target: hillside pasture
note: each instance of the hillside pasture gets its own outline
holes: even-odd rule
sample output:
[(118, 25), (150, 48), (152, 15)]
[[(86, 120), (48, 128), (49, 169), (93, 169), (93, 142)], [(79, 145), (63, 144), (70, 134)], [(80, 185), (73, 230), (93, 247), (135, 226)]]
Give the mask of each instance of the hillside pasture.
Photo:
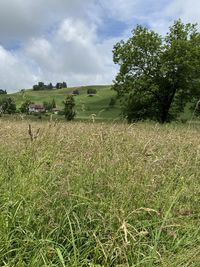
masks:
[[(116, 93), (112, 90), (110, 86), (81, 86), (83, 87), (65, 88), (57, 90), (47, 90), (39, 91), (27, 90), (8, 95), (15, 99), (18, 109), (26, 99), (29, 99), (35, 103), (40, 104), (44, 102), (51, 102), (54, 98), (58, 108), (63, 109), (64, 107), (63, 102), (67, 94), (71, 94), (76, 88), (80, 93), (80, 95), (74, 96), (76, 104), (76, 118), (79, 120), (91, 119), (92, 114), (95, 114), (95, 120), (119, 120), (120, 116), (120, 106), (118, 101), (114, 107), (109, 107), (109, 103), (111, 98), (116, 96)], [(87, 90), (91, 88), (94, 89), (98, 92), (94, 96), (90, 97), (87, 94)]]

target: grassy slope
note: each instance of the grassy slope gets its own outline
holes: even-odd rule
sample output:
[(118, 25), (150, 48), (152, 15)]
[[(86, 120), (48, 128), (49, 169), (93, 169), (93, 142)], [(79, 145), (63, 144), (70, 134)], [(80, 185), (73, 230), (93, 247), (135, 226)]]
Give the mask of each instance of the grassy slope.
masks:
[[(76, 102), (76, 106), (77, 118), (90, 118), (92, 114), (96, 114), (96, 118), (103, 119), (115, 119), (119, 117), (120, 110), (118, 104), (113, 108), (108, 108), (110, 99), (111, 97), (116, 95), (115, 92), (110, 89), (110, 86), (86, 86), (78, 88), (80, 95), (75, 97)], [(16, 93), (11, 95), (16, 101), (18, 108), (22, 104), (25, 99), (31, 99), (35, 103), (41, 103), (41, 104), (45, 101), (50, 101), (54, 98), (58, 107), (63, 108), (62, 102), (65, 98), (68, 93), (72, 92), (75, 88), (66, 88), (64, 89), (48, 91), (40, 91), (26, 90), (25, 93)], [(97, 90), (97, 94), (91, 98), (87, 96), (87, 88), (93, 88)]]
[(49, 123), (32, 123), (32, 132), (36, 138), (31, 142), (28, 132), (28, 122), (7, 122), (0, 120), (0, 238), (0, 266), (35, 267), (35, 266), (84, 267), (136, 266), (140, 267), (200, 267), (200, 228), (199, 223), (200, 205), (200, 126), (143, 124), (126, 125), (120, 124)]
[[(112, 91), (110, 86), (104, 86), (98, 85), (100, 86), (84, 86), (76, 88), (65, 88), (58, 90), (36, 91), (30, 90), (26, 90), (24, 94), (20, 92), (8, 95), (15, 99), (18, 109), (27, 98), (31, 100), (35, 103), (41, 104), (45, 101), (49, 102), (55, 99), (56, 103), (59, 108), (63, 109), (63, 105), (62, 103), (68, 93), (72, 93), (73, 89), (78, 89), (81, 94), (79, 96), (75, 96), (76, 104), (76, 118), (79, 120), (85, 120), (91, 119), (93, 113), (96, 115), (96, 120), (101, 120), (105, 121), (109, 120), (113, 121), (114, 120), (118, 120), (120, 117), (120, 106), (118, 101), (115, 106), (109, 109), (109, 104), (111, 97), (116, 96), (116, 92)], [(184, 112), (180, 114), (179, 118), (185, 120), (190, 120), (192, 117), (192, 112), (189, 108), (189, 103), (185, 108)], [(97, 94), (91, 98), (87, 96), (87, 88), (92, 88), (97, 90)], [(4, 95), (0, 95), (0, 98), (4, 97)]]

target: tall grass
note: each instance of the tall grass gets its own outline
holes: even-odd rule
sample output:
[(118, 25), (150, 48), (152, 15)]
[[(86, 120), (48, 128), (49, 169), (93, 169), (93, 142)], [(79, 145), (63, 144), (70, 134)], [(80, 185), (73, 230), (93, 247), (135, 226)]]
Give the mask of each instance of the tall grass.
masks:
[(12, 122), (0, 121), (0, 266), (15, 266), (19, 267), (28, 266), (88, 266), (92, 267), (123, 266), (143, 266), (200, 267), (200, 212), (200, 126), (175, 125), (139, 124), (128, 125), (120, 124), (49, 123), (31, 123), (31, 127), (25, 122)]

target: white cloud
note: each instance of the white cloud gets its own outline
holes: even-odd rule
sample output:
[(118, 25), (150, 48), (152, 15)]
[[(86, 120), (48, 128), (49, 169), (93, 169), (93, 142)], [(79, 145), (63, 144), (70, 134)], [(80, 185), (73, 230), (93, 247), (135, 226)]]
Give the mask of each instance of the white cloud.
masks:
[[(112, 63), (112, 57), (107, 58), (108, 53), (107, 50), (112, 51), (112, 44), (105, 44), (107, 40), (100, 40), (97, 35), (97, 25), (100, 20), (98, 14), (94, 12), (96, 7), (96, 1), (92, 0), (87, 0), (87, 2), (80, 0), (42, 0), (8, 0), (0, 3), (0, 34), (4, 52), (7, 55), (6, 60), (2, 61), (0, 67), (0, 77), (4, 77), (0, 82), (0, 86), (11, 91), (20, 89), (25, 86), (30, 87), (33, 85), (33, 81), (56, 82), (64, 80), (70, 85), (86, 83), (92, 84), (99, 83), (111, 83), (115, 73), (115, 67)], [(9, 48), (19, 43), (20, 48), (11, 52)], [(16, 72), (22, 74), (14, 76), (14, 69), (19, 64), (20, 66)], [(8, 79), (11, 74), (12, 80)], [(15, 64), (11, 61), (15, 59)]]
[(54, 65), (55, 67), (54, 56), (54, 50), (50, 42), (43, 38), (33, 38), (26, 44), (25, 49), (25, 56), (26, 54), (27, 58), (31, 58), (35, 63), (37, 65), (41, 67), (42, 68), (49, 68), (49, 70), (54, 71), (55, 71)]
[(26, 56), (34, 61), (36, 65), (40, 66), (40, 75), (38, 79), (48, 82), (55, 82), (59, 80), (67, 79), (70, 85), (81, 84), (82, 81), (87, 82), (91, 84), (96, 83), (111, 83), (116, 71), (116, 69), (112, 62), (112, 52), (113, 43), (117, 40), (112, 40), (99, 42), (96, 32), (96, 28), (80, 20), (66, 19), (61, 24), (57, 32), (56, 31), (49, 41), (43, 38), (33, 39), (27, 43), (25, 48)]
[(174, 0), (176, 1), (172, 1), (170, 5), (168, 5), (164, 13), (165, 16), (175, 17), (179, 17), (185, 22), (198, 23), (199, 25), (200, 21), (200, 1), (196, 0), (183, 0), (185, 1), (179, 0)]
[(75, 20), (69, 19), (65, 19), (62, 23), (58, 31), (58, 34), (59, 38), (63, 39), (67, 42), (75, 41), (85, 44), (83, 43), (91, 42), (95, 41), (96, 35), (96, 29), (95, 25), (88, 25), (82, 21), (77, 19)]
[(47, 32), (53, 28), (65, 18), (70, 16), (75, 17), (84, 18), (92, 6), (93, 0), (87, 0), (87, 4), (81, 0), (19, 0), (0, 0), (0, 30), (1, 42), (5, 42), (5, 44), (7, 40), (23, 40), (30, 37)]
[(34, 83), (36, 79), (36, 77), (33, 73), (32, 69), (29, 67), (27, 67), (31, 65), (30, 61), (28, 64), (26, 61), (21, 55), (17, 55), (5, 50), (1, 45), (0, 48), (0, 86), (2, 89), (13, 90), (14, 88), (23, 89), (21, 88), (26, 88), (30, 83)]
[[(66, 80), (69, 85), (75, 85), (105, 83), (111, 83), (115, 76), (117, 68), (112, 61), (112, 49), (114, 44), (121, 39), (126, 38), (131, 35), (131, 29), (138, 23), (144, 24), (161, 33), (165, 33), (171, 23), (176, 19), (180, 17), (185, 22), (200, 22), (200, 2), (197, 0), (127, 0), (67, 0), (1, 0), (0, 6), (0, 88), (12, 91), (26, 87), (30, 87), (37, 81), (54, 82)], [(109, 26), (106, 22), (112, 20), (127, 26), (124, 32), (119, 31), (118, 38), (112, 38), (112, 24)], [(111, 27), (108, 31), (110, 35), (102, 34), (106, 27)], [(99, 36), (99, 28), (102, 32)]]

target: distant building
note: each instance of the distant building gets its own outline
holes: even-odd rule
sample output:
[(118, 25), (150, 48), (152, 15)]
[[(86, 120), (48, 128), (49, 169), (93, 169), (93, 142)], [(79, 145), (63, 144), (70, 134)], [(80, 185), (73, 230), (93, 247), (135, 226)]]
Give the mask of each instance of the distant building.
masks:
[(52, 111), (54, 114), (58, 114), (61, 110), (57, 108), (53, 108)]
[(32, 104), (30, 105), (29, 106), (29, 111), (30, 113), (34, 113), (45, 112), (45, 109), (43, 105), (36, 104)]

